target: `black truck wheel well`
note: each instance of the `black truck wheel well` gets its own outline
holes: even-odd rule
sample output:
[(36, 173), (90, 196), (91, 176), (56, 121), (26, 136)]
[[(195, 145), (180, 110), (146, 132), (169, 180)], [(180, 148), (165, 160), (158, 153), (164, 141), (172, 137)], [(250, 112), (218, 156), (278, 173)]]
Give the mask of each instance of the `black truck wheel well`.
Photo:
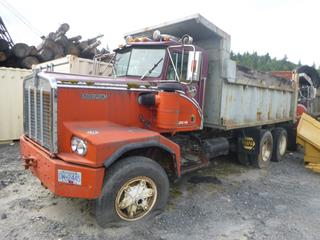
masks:
[(178, 176), (178, 171), (177, 167), (175, 154), (167, 147), (157, 142), (150, 141), (143, 143), (134, 143), (126, 145), (118, 149), (112, 156), (105, 160), (104, 165), (107, 168), (119, 160), (131, 156), (143, 156), (149, 158), (153, 160), (161, 165), (168, 175), (169, 179), (174, 181)]

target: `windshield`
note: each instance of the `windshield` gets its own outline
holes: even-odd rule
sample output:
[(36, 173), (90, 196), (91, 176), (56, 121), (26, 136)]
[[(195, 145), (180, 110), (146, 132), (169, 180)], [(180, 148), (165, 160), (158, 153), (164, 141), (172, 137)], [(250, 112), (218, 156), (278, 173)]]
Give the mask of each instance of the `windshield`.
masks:
[[(159, 60), (164, 59), (165, 55), (165, 49), (152, 49), (132, 48), (125, 52), (117, 53), (114, 67), (116, 76), (120, 77), (123, 76), (143, 76), (148, 71), (152, 70), (148, 75), (148, 77), (159, 77), (162, 71), (163, 61)], [(158, 65), (153, 69), (154, 65), (158, 63)]]

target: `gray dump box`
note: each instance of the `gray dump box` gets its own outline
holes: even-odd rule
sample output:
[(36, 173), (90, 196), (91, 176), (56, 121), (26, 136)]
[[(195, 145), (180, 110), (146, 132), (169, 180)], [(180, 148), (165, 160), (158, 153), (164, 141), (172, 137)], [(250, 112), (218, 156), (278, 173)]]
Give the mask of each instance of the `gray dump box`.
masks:
[(296, 106), (297, 100), (297, 90), (295, 82), (272, 76), (270, 74), (255, 71), (238, 66), (234, 61), (230, 59), (230, 35), (229, 35), (207, 20), (199, 14), (197, 14), (175, 21), (169, 22), (129, 33), (125, 35), (140, 36), (142, 35), (152, 37), (153, 30), (158, 30), (162, 33), (174, 35), (178, 37), (188, 34), (192, 36), (194, 40), (194, 44), (206, 50), (209, 57), (209, 72), (206, 80), (205, 105), (203, 110), (205, 120), (204, 125), (207, 127), (223, 129), (232, 129), (257, 126), (290, 121), (295, 121)]

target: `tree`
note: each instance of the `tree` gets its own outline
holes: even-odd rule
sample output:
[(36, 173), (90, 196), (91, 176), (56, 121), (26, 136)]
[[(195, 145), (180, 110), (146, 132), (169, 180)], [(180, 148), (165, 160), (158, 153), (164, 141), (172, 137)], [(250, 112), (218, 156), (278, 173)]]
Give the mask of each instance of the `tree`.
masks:
[(301, 60), (299, 60), (298, 64), (299, 68), (301, 65), (302, 67)]
[(253, 69), (261, 71), (291, 71), (299, 66), (302, 66), (301, 62), (300, 60), (298, 64), (288, 61), (288, 60), (287, 54), (280, 60), (275, 59), (277, 58), (272, 58), (268, 52), (264, 55), (260, 55), (256, 52), (251, 53), (247, 52), (243, 53), (243, 54), (231, 52), (231, 58), (237, 62), (237, 64)]

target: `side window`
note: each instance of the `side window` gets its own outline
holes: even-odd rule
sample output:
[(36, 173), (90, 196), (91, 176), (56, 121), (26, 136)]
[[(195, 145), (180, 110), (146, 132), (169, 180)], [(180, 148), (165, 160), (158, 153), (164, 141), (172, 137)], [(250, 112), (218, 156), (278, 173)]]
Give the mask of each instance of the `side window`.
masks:
[[(187, 71), (188, 67), (188, 53), (184, 53), (182, 56), (182, 53), (171, 53), (172, 59), (178, 75), (181, 82), (186, 82)], [(175, 73), (174, 68), (171, 61), (170, 62), (166, 76), (167, 80), (178, 80)]]

